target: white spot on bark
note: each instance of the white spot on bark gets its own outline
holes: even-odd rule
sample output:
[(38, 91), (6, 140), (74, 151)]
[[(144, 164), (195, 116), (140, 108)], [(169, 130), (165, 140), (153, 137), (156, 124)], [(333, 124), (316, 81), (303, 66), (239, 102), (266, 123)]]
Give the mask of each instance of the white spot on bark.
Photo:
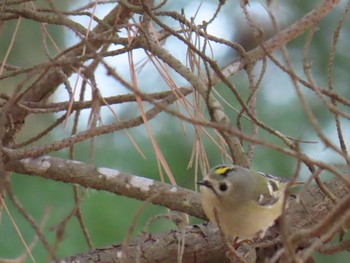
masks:
[(20, 161), (24, 166), (29, 165), (30, 165), (32, 158), (24, 158), (26, 159), (21, 159)]
[(146, 192), (150, 190), (150, 186), (152, 186), (153, 185), (155, 181), (150, 179), (137, 176), (133, 176), (129, 182), (131, 186), (139, 189), (144, 192)]
[(44, 157), (42, 158), (27, 158), (20, 160), (20, 161), (27, 170), (32, 172), (41, 173), (45, 172), (46, 171), (51, 167), (51, 163), (47, 160), (50, 158)]
[(170, 190), (170, 192), (177, 192), (177, 187), (173, 186)]
[(107, 179), (112, 179), (118, 176), (121, 173), (117, 170), (112, 169), (108, 168), (102, 167), (97, 169), (100, 178), (103, 177)]
[(66, 160), (66, 163), (70, 164), (68, 163), (75, 164), (84, 164), (82, 162), (74, 160)]
[(43, 160), (45, 161), (41, 162), (41, 166), (39, 167), (40, 169), (38, 170), (45, 171), (51, 167), (51, 163), (49, 161)]

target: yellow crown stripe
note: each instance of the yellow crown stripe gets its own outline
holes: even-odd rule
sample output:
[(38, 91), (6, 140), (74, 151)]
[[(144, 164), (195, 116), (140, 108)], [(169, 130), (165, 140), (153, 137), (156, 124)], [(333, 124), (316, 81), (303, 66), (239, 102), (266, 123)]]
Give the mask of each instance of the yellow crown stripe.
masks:
[(221, 174), (220, 175), (224, 174), (229, 170), (233, 168), (233, 166), (222, 166), (224, 167), (220, 167), (216, 168), (214, 172), (217, 174)]

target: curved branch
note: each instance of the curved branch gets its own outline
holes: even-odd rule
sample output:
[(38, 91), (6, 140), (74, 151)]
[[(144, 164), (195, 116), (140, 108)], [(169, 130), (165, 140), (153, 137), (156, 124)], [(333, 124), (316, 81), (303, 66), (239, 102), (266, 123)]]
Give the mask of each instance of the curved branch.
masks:
[(66, 160), (59, 158), (48, 156), (42, 156), (37, 158), (30, 158), (19, 160), (12, 159), (7, 162), (5, 166), (8, 171), (36, 176), (63, 182), (78, 184), (84, 187), (98, 190), (102, 190), (140, 200), (151, 199), (151, 203), (163, 206), (173, 210), (181, 211), (193, 216), (204, 219), (206, 218), (202, 210), (199, 195), (195, 192), (191, 190), (182, 188), (146, 178), (107, 168), (101, 167), (100, 168), (77, 161)]
[[(21, 96), (15, 99), (21, 102), (27, 101), (34, 102), (46, 101), (65, 80), (62, 76), (62, 71), (68, 78), (75, 70), (72, 65), (66, 65), (60, 68), (49, 68), (43, 71), (41, 75), (33, 82), (26, 92), (20, 95)], [(92, 31), (90, 35), (100, 34), (122, 24), (125, 20), (131, 17), (132, 12), (117, 4), (104, 18), (102, 23), (97, 25)], [(22, 127), (25, 119), (28, 114), (26, 111), (19, 107), (13, 107), (10, 114), (14, 124), (6, 135), (3, 141), (9, 142), (13, 141), (13, 138)], [(70, 50), (62, 56), (60, 54), (53, 60), (57, 60), (58, 62), (67, 58), (73, 58), (81, 55), (86, 46), (86, 41), (84, 38), (75, 48)], [(104, 41), (98, 40), (88, 42), (88, 50), (87, 52), (96, 50), (104, 44)]]

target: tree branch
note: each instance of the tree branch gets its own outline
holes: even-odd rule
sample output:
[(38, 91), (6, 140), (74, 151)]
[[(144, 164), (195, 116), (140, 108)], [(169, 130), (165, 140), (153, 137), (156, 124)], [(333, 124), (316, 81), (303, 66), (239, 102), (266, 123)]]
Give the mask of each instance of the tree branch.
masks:
[(19, 160), (12, 159), (7, 162), (5, 166), (8, 171), (36, 176), (63, 182), (78, 184), (84, 187), (98, 190), (102, 190), (140, 200), (151, 199), (151, 203), (167, 207), (172, 210), (181, 211), (193, 216), (200, 218), (206, 218), (202, 210), (198, 193), (190, 190), (142, 177), (111, 169), (102, 167), (96, 167), (82, 162), (66, 160), (59, 158), (48, 156), (42, 156), (37, 158), (30, 158)]
[[(223, 75), (227, 77), (231, 76), (242, 69), (249, 64), (255, 63), (265, 57), (265, 56), (282, 47), (290, 41), (296, 38), (302, 34), (307, 30), (312, 28), (318, 25), (322, 18), (326, 16), (330, 12), (339, 4), (340, 0), (324, 0), (311, 11), (291, 25), (284, 29), (273, 37), (264, 42), (260, 45), (252, 50), (246, 53), (246, 56), (240, 58), (236, 61), (228, 65), (224, 68), (222, 70)], [(221, 81), (218, 76), (213, 76), (213, 81), (215, 84)]]
[[(79, 261), (84, 262), (132, 262), (148, 263), (153, 262), (178, 262), (178, 251), (181, 240), (185, 240), (185, 249), (182, 258), (182, 262), (230, 262), (226, 256), (227, 248), (222, 241), (218, 229), (210, 224), (206, 225), (201, 224), (186, 227), (182, 232), (181, 229), (159, 234), (143, 233), (138, 237), (125, 246), (125, 244), (116, 244), (94, 250), (63, 259), (59, 262), (75, 262)], [(321, 222), (327, 215), (331, 214), (334, 208), (334, 204), (324, 196), (318, 187), (314, 186), (307, 191), (302, 192), (301, 201), (294, 197), (289, 198), (289, 207), (286, 211), (286, 219), (288, 228), (286, 233), (292, 237), (297, 237), (299, 233), (304, 233)], [(256, 248), (256, 256), (247, 262), (263, 262), (274, 254), (283, 253), (282, 239), (278, 235), (278, 225), (274, 225), (268, 232), (263, 240), (259, 240), (253, 243), (251, 247)], [(347, 198), (348, 191), (338, 178), (325, 183), (338, 198), (340, 203)], [(307, 250), (308, 245), (314, 240), (306, 240), (305, 238), (296, 244), (300, 253)], [(348, 248), (342, 246), (344, 251)], [(281, 250), (276, 253), (276, 248)]]
[[(77, 161), (73, 161), (47, 156), (43, 156), (34, 159), (30, 158), (19, 160), (9, 160), (5, 166), (6, 170), (14, 172), (37, 176), (62, 182), (79, 184), (84, 187), (102, 190), (140, 200), (149, 200), (153, 204), (167, 207), (173, 210), (184, 212), (190, 215), (204, 219), (206, 218), (202, 210), (198, 193), (190, 190), (115, 170), (101, 167), (100, 168)], [(92, 262), (98, 258), (103, 259), (102, 262), (135, 262), (135, 258), (141, 262), (163, 262), (163, 258), (172, 259), (176, 262), (179, 243), (183, 234), (186, 244), (182, 262), (194, 262), (198, 260), (202, 262), (211, 262), (212, 258), (222, 259), (218, 262), (225, 262), (224, 252), (227, 250), (221, 241), (220, 235), (216, 229), (201, 225), (187, 227), (182, 231), (178, 230), (156, 235), (150, 234), (144, 234), (129, 243), (124, 251), (121, 244), (94, 250), (85, 254), (80, 254), (67, 259), (66, 262), (73, 262), (73, 260), (81, 260), (85, 262)], [(300, 198), (290, 198), (289, 207), (286, 211), (286, 225), (290, 228), (283, 232), (294, 234), (291, 238), (297, 247), (302, 248), (306, 244), (302, 244), (305, 240), (300, 238), (301, 233), (305, 234), (317, 228), (319, 236), (326, 235), (328, 230), (334, 226), (341, 228), (343, 224), (337, 224), (333, 217), (332, 224), (322, 228), (320, 233), (319, 224), (325, 224), (325, 218), (330, 215), (347, 200), (349, 191), (340, 179), (336, 178), (325, 183), (338, 200), (337, 205), (327, 198), (316, 185), (301, 192)], [(276, 228), (272, 228), (264, 240), (254, 244), (254, 246), (264, 246), (258, 250), (258, 257), (267, 258), (268, 250), (277, 243), (269, 243), (270, 238), (276, 234)], [(280, 238), (273, 238), (280, 243)], [(322, 248), (319, 244), (315, 249)], [(312, 238), (308, 242), (312, 242)]]

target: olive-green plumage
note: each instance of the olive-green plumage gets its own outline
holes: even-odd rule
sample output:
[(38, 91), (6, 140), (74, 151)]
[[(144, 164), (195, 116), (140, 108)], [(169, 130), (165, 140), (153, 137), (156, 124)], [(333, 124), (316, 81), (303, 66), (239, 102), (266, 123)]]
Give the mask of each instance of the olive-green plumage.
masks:
[(212, 168), (208, 174), (204, 176), (203, 181), (197, 183), (201, 185), (202, 206), (207, 216), (212, 223), (219, 225), (223, 232), (231, 236), (247, 239), (251, 239), (259, 232), (263, 232), (274, 223), (274, 222), (282, 213), (286, 186), (288, 182), (284, 179), (257, 172), (235, 165), (222, 165)]

